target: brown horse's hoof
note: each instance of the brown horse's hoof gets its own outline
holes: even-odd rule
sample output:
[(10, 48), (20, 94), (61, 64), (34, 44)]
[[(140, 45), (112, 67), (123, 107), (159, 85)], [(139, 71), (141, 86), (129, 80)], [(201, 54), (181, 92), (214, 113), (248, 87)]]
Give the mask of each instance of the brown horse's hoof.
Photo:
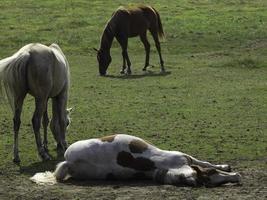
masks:
[(125, 74), (125, 72), (126, 71), (122, 70), (121, 69), (120, 74)]

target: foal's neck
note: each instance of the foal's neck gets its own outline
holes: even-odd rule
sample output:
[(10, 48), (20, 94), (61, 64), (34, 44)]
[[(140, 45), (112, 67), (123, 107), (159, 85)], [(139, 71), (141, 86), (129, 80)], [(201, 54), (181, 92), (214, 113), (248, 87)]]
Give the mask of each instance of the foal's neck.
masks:
[(106, 26), (106, 28), (105, 28), (101, 38), (101, 44), (100, 49), (104, 51), (109, 51), (111, 47), (113, 39), (114, 39), (114, 35), (110, 25), (109, 22)]

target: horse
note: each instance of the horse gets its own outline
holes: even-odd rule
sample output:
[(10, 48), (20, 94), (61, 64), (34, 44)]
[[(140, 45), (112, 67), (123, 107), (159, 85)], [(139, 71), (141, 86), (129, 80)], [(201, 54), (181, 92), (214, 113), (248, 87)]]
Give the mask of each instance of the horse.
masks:
[(215, 165), (205, 161), (201, 161), (187, 154), (177, 151), (170, 151), (162, 150), (140, 138), (135, 136), (124, 134), (115, 134), (100, 138), (78, 141), (69, 146), (64, 155), (65, 161), (59, 163), (54, 172), (37, 173), (29, 179), (38, 184), (54, 184), (58, 182), (63, 182), (70, 177), (77, 180), (85, 179), (88, 180), (127, 180), (132, 179), (145, 180), (153, 180), (158, 183), (163, 184), (167, 184), (179, 186), (204, 186), (213, 187), (228, 183), (240, 184), (241, 178), (240, 173), (231, 172), (230, 166), (225, 164), (221, 165)]
[(120, 73), (123, 74), (125, 73), (126, 65), (127, 62), (127, 69), (126, 73), (131, 75), (131, 63), (127, 51), (128, 42), (128, 38), (133, 37), (139, 36), (145, 48), (146, 53), (145, 64), (143, 71), (146, 71), (146, 69), (149, 65), (150, 43), (148, 42), (147, 35), (147, 30), (149, 30), (155, 42), (156, 47), (158, 52), (161, 66), (161, 71), (164, 72), (165, 71), (164, 64), (161, 53), (161, 49), (159, 39), (160, 38), (164, 37), (164, 33), (162, 25), (160, 16), (157, 10), (150, 6), (140, 5), (141, 6), (127, 8), (123, 7), (119, 7), (113, 14), (111, 18), (107, 23), (101, 37), (100, 47), (99, 50), (95, 48), (93, 49), (97, 51), (97, 58), (99, 66), (99, 72), (102, 76), (106, 75), (107, 68), (111, 62), (110, 50), (114, 37), (116, 38), (120, 45), (122, 49), (123, 64)]
[[(3, 83), (8, 100), (13, 112), (13, 128), (14, 134), (13, 161), (16, 163), (20, 163), (18, 143), (18, 135), (21, 122), (20, 118), (24, 99), (28, 93), (35, 98), (35, 110), (32, 119), (32, 124), (35, 136), (36, 143), (39, 155), (44, 160), (48, 160), (52, 158), (48, 153), (47, 129), (49, 122), (47, 107), (48, 99), (52, 97), (52, 118), (50, 124), (50, 128), (57, 143), (57, 148), (58, 152), (66, 151), (67, 145), (65, 138), (66, 130), (70, 122), (69, 115), (71, 109), (67, 109), (68, 92), (69, 88), (70, 80), (69, 64), (59, 45), (55, 44), (48, 46), (38, 43), (32, 43), (24, 46), (11, 56), (4, 59), (0, 60), (0, 88), (2, 88), (1, 84)], [(43, 144), (40, 133), (41, 119), (44, 131), (44, 137)]]

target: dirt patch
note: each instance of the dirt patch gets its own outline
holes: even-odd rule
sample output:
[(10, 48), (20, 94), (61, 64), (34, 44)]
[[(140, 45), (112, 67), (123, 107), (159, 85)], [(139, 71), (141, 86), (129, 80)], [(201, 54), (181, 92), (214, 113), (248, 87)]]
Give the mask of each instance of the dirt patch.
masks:
[(200, 187), (196, 188), (184, 187), (178, 187), (167, 185), (161, 185), (154, 183), (151, 181), (123, 181), (125, 182), (117, 181), (70, 181), (66, 183), (60, 183), (54, 186), (39, 186), (33, 183), (28, 179), (29, 177), (22, 174), (21, 175), (9, 174), (0, 174), (0, 200), (11, 199), (55, 199), (53, 200), (62, 199), (124, 199), (202, 199), (266, 199), (267, 195), (267, 174), (266, 165), (259, 168), (247, 167), (246, 163), (243, 161), (240, 172), (243, 178), (241, 186), (225, 185), (221, 187), (211, 188)]

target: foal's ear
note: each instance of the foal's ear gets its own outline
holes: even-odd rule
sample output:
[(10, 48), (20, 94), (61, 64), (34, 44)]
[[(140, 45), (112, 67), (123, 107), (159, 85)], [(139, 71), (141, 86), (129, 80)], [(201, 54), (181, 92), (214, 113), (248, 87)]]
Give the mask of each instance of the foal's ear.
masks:
[(71, 114), (73, 110), (73, 108), (67, 108), (67, 114)]
[(98, 49), (94, 48), (92, 49), (95, 50), (96, 52), (100, 51)]

